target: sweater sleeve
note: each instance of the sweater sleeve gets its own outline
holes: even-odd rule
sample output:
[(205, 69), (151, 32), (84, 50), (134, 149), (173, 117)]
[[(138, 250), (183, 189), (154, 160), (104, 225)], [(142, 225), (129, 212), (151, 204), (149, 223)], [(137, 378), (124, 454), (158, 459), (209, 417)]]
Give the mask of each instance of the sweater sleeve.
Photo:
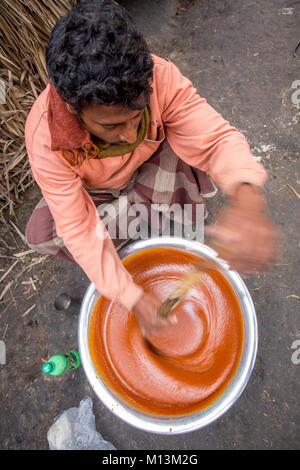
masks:
[(187, 163), (208, 173), (225, 194), (232, 194), (237, 184), (243, 182), (251, 183), (260, 186), (264, 184), (267, 178), (267, 174), (262, 164), (255, 161), (245, 137), (232, 126), (215, 110), (208, 104), (205, 98), (200, 97), (190, 80), (183, 76), (176, 66), (171, 62), (165, 62), (165, 66), (161, 67), (158, 76), (163, 74), (164, 88), (161, 97), (162, 118), (165, 128), (166, 138), (176, 154)]
[(130, 274), (124, 267), (119, 257), (104, 225), (98, 215), (94, 203), (82, 185), (81, 179), (64, 161), (58, 153), (51, 150), (37, 139), (35, 144), (33, 143), (32, 149), (28, 152), (34, 176), (48, 205), (56, 224), (57, 233), (63, 240), (65, 245), (78, 263), (82, 268), (101, 294), (110, 299), (116, 299), (130, 310), (143, 293), (142, 289), (134, 283)]

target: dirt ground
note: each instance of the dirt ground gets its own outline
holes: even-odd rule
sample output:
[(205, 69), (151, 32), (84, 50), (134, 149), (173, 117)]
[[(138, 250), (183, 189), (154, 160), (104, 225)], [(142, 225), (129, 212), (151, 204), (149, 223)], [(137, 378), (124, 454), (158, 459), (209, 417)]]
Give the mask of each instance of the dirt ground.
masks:
[[(271, 215), (284, 234), (282, 258), (270, 273), (253, 275), (245, 280), (256, 307), (259, 335), (258, 353), (253, 373), (245, 390), (237, 402), (223, 417), (202, 430), (180, 435), (161, 436), (140, 431), (122, 422), (103, 406), (93, 392), (82, 368), (56, 378), (41, 374), (41, 365), (50, 355), (77, 348), (77, 315), (56, 312), (52, 301), (58, 293), (67, 292), (80, 302), (89, 283), (81, 269), (59, 260), (32, 253), (16, 256), (28, 249), (15, 227), (8, 223), (1, 225), (0, 276), (0, 339), (6, 344), (6, 364), (0, 364), (0, 449), (48, 449), (47, 432), (57, 414), (77, 405), (84, 396), (91, 396), (98, 431), (118, 449), (174, 450), (179, 449), (299, 449), (300, 424), (299, 405), (300, 354), (294, 349), (296, 340), (300, 341), (299, 240), (299, 204), (300, 182), (299, 149), (300, 94), (291, 86), (297, 80), (300, 88), (300, 49), (294, 52), (299, 40), (300, 1), (287, 0), (209, 0), (189, 1), (185, 0), (119, 1), (132, 13), (154, 52), (173, 61), (192, 81), (202, 96), (246, 136), (255, 157), (264, 164), (269, 174), (266, 190)], [(38, 187), (33, 187), (26, 193), (14, 224), (23, 233), (30, 214), (41, 196)], [(207, 201), (211, 221), (224, 200), (221, 193)]]

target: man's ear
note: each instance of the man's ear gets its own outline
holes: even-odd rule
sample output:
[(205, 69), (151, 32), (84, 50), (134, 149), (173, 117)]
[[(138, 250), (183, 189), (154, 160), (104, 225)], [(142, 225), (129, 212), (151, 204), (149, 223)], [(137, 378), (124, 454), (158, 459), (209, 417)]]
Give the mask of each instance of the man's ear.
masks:
[(71, 113), (76, 115), (77, 114), (76, 112), (70, 104), (66, 103), (65, 102), (68, 111)]

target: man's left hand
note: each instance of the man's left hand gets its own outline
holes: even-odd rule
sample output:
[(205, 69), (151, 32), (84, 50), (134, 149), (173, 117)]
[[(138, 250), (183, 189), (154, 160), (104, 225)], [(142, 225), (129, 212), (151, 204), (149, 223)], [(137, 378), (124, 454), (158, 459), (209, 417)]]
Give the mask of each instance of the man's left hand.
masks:
[(217, 251), (220, 257), (229, 263), (231, 269), (245, 273), (250, 273), (267, 270), (271, 265), (279, 256), (280, 234), (278, 230), (271, 221), (267, 212), (267, 206), (265, 198), (261, 190), (253, 185), (247, 184), (240, 184), (236, 189), (229, 203), (222, 209), (215, 225), (212, 225), (205, 228), (205, 233), (213, 238), (211, 246)]

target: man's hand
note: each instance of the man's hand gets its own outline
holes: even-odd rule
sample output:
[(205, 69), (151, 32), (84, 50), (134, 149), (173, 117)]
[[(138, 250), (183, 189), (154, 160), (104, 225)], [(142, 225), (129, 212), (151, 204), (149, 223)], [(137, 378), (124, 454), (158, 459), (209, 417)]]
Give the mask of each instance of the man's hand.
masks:
[(160, 317), (157, 313), (158, 309), (161, 305), (161, 303), (155, 296), (145, 293), (134, 306), (133, 311), (138, 322), (141, 332), (144, 337), (149, 337), (153, 334), (159, 331), (168, 325), (173, 324), (177, 322), (176, 316), (172, 314), (166, 318)]
[(212, 248), (215, 240), (216, 250), (221, 258), (229, 263), (230, 268), (245, 273), (250, 273), (267, 270), (272, 262), (279, 257), (279, 245), (280, 235), (278, 230), (273, 224), (268, 216), (265, 198), (259, 188), (252, 185), (244, 184), (240, 184), (237, 188), (229, 204), (222, 209), (215, 225), (210, 226), (205, 229), (205, 233), (212, 237)]

